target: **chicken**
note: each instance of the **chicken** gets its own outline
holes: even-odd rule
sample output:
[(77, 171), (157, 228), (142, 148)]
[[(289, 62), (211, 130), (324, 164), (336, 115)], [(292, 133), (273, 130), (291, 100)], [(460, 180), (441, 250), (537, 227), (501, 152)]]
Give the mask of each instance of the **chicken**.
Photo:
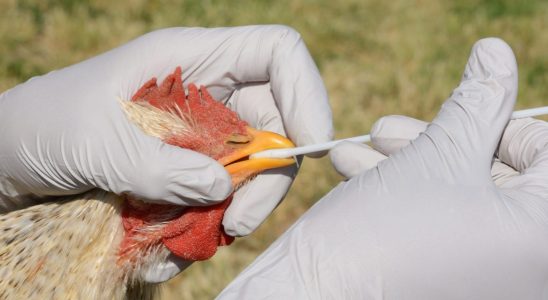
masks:
[[(67, 197), (0, 215), (0, 299), (151, 299), (157, 286), (143, 282), (146, 271), (172, 254), (186, 260), (205, 260), (214, 255), (218, 246), (230, 244), (234, 239), (224, 233), (221, 222), (225, 210), (230, 203), (232, 196), (220, 203), (212, 206), (187, 208), (174, 205), (149, 204), (127, 195), (118, 195), (100, 190), (93, 190), (82, 195)], [(159, 138), (170, 144), (199, 152), (216, 159), (231, 175), (235, 190), (263, 170), (286, 166), (294, 163), (293, 159), (249, 159), (249, 155), (266, 149), (294, 147), (290, 141), (278, 134), (252, 129), (233, 112), (212, 98), (205, 88), (189, 84), (187, 96), (181, 82), (181, 69), (177, 69), (158, 86), (153, 78), (139, 89), (130, 102), (122, 100), (121, 104), (130, 119), (146, 133)]]

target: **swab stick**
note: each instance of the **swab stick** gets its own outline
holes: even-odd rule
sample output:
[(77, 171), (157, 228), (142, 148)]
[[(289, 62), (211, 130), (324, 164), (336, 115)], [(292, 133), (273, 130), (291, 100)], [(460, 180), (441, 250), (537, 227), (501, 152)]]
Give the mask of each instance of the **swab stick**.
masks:
[[(323, 151), (329, 150), (339, 143), (345, 141), (363, 143), (371, 141), (371, 135), (365, 135), (342, 139), (336, 140), (329, 142), (285, 149), (277, 149), (262, 151), (251, 155), (250, 158), (286, 158)], [(511, 119), (517, 119), (544, 115), (548, 114), (548, 106), (534, 108), (516, 111), (513, 112)]]

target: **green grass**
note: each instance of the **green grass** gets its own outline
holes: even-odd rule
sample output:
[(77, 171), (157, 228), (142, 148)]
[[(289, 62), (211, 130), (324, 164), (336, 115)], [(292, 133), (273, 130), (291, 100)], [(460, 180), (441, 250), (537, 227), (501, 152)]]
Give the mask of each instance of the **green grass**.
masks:
[[(301, 33), (320, 69), (329, 93), (334, 113), (337, 138), (366, 133), (377, 118), (389, 114), (402, 114), (430, 120), (459, 80), (471, 46), (479, 37), (496, 36), (506, 39), (515, 51), (520, 69), (520, 86), (518, 106), (522, 108), (548, 104), (548, 20), (548, 5), (546, 1), (516, 0), (407, 1), (340, 0), (218, 1), (134, 0), (122, 1), (99, 0), (0, 0), (0, 92), (36, 75), (69, 65), (107, 50), (154, 29), (171, 26), (197, 26), (208, 27), (274, 23), (292, 26)], [(233, 278), (305, 211), (340, 180), (325, 158), (320, 160), (307, 159), (288, 197), (267, 222), (250, 237), (238, 240), (233, 246), (224, 248), (210, 261), (196, 264), (164, 286), (160, 299), (208, 299), (213, 297)]]

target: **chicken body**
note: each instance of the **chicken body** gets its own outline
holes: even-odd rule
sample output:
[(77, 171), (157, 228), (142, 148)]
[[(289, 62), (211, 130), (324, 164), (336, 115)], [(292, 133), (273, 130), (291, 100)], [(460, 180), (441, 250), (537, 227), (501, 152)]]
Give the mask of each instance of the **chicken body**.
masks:
[[(214, 255), (219, 245), (229, 244), (233, 239), (224, 233), (221, 223), (224, 212), (231, 198), (217, 205), (206, 207), (187, 208), (171, 205), (148, 204), (124, 195), (120, 196), (100, 190), (93, 190), (85, 194), (73, 197), (64, 197), (54, 201), (0, 215), (0, 299), (149, 299), (153, 297), (155, 286), (144, 282), (144, 276), (149, 268), (165, 260), (168, 255), (173, 254), (185, 260), (204, 260)], [(121, 103), (129, 118), (146, 133), (159, 138), (170, 144), (200, 152), (218, 160), (231, 173), (235, 189), (255, 174), (263, 170), (292, 164), (293, 160), (281, 159), (246, 160), (247, 156), (255, 152), (267, 149), (293, 146), (288, 140), (275, 134), (256, 131), (250, 128), (231, 111), (213, 99), (205, 88), (197, 89), (194, 85), (190, 85), (186, 96), (181, 80), (181, 71), (178, 67), (175, 72), (169, 76), (158, 87), (155, 78), (148, 82), (136, 93), (131, 102)], [(270, 142), (264, 143), (265, 135)]]
[(139, 277), (139, 272), (155, 259), (161, 259), (161, 254), (141, 257), (143, 261), (118, 265), (118, 246), (124, 238), (124, 230), (120, 217), (124, 199), (116, 195), (99, 190), (95, 190), (84, 195), (29, 207), (0, 216), (0, 299), (152, 299), (155, 290), (154, 286), (144, 283)]

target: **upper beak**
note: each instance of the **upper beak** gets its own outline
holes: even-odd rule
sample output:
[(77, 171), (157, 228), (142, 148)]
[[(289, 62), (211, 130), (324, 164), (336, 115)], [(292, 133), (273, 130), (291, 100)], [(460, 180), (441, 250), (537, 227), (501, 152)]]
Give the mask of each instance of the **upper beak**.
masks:
[[(222, 164), (232, 177), (233, 185), (237, 185), (244, 181), (251, 176), (265, 170), (287, 166), (295, 163), (295, 159), (287, 158), (280, 159), (276, 158), (257, 158), (249, 159), (249, 155), (265, 150), (281, 148), (292, 148), (296, 146), (288, 139), (276, 133), (265, 131), (261, 131), (247, 127), (248, 134), (252, 137), (251, 141), (241, 148), (235, 151), (228, 156), (221, 158), (218, 162)], [(240, 160), (246, 158), (248, 159), (242, 160)]]

